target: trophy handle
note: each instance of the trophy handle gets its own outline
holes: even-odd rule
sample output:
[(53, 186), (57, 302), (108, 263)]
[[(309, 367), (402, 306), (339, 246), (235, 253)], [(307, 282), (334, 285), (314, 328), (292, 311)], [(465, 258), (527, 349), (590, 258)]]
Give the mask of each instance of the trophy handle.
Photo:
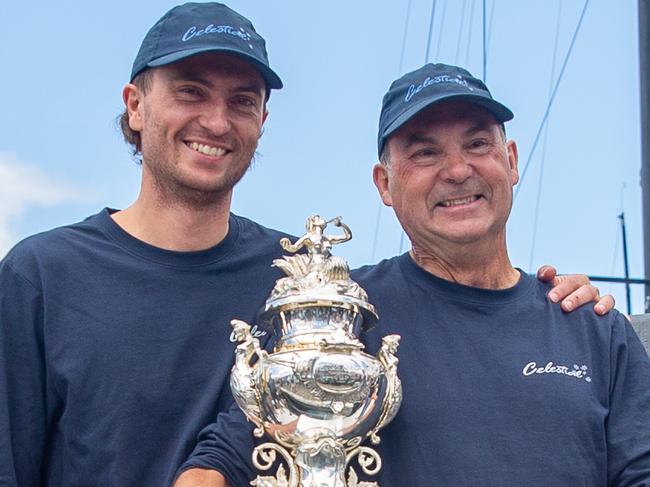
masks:
[(393, 333), (382, 338), (382, 345), (377, 354), (377, 358), (382, 365), (387, 382), (387, 390), (386, 399), (383, 404), (381, 414), (376, 426), (371, 431), (369, 435), (370, 439), (373, 444), (380, 444), (380, 439), (377, 433), (390, 422), (394, 418), (398, 411), (402, 401), (402, 389), (401, 382), (397, 374), (397, 367), (399, 360), (395, 355), (397, 350), (401, 336)]
[(261, 347), (258, 339), (252, 336), (249, 325), (241, 320), (233, 319), (231, 322), (234, 338), (240, 342), (235, 351), (235, 363), (232, 369), (230, 383), (233, 396), (245, 415), (255, 426), (253, 433), (258, 438), (263, 436), (264, 432), (260, 409), (261, 399), (257, 385), (256, 370), (252, 363), (255, 355), (260, 362), (266, 359), (268, 355)]

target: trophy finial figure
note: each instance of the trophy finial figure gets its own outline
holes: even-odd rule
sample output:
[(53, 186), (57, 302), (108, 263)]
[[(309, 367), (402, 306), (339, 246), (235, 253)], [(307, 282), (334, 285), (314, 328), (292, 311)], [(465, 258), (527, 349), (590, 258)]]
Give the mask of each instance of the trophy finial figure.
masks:
[[(307, 232), (294, 243), (292, 245), (287, 237), (280, 239), (280, 244), (286, 251), (294, 253), (305, 247), (312, 260), (318, 255), (322, 258), (326, 258), (330, 256), (330, 250), (333, 245), (345, 242), (351, 239), (352, 235), (348, 226), (342, 222), (340, 215), (328, 221), (316, 214), (309, 217), (306, 223), (306, 228)], [(343, 230), (343, 235), (325, 235), (324, 231), (330, 222)]]
[[(307, 253), (300, 253), (274, 260), (273, 265), (283, 270), (288, 277), (278, 280), (270, 298), (272, 300), (285, 298), (290, 295), (303, 295), (307, 293), (329, 294), (333, 296), (348, 295), (366, 301), (368, 296), (355, 282), (350, 279), (348, 263), (342, 257), (331, 255), (332, 246), (352, 239), (352, 234), (348, 226), (342, 222), (342, 218), (338, 216), (330, 220), (326, 220), (316, 213), (308, 218), (306, 224), (307, 232), (293, 243), (287, 237), (280, 239), (282, 249), (294, 253), (306, 248)], [(342, 230), (342, 234), (337, 235), (325, 234), (325, 229), (330, 223)]]

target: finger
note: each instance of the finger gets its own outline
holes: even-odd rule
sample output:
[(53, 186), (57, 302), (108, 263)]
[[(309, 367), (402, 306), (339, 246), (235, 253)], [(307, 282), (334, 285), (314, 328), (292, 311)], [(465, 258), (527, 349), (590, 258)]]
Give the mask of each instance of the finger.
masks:
[(542, 281), (550, 283), (556, 277), (557, 273), (556, 269), (550, 265), (542, 265), (537, 272), (537, 278)]
[(590, 284), (586, 284), (581, 286), (562, 300), (561, 305), (562, 309), (567, 312), (570, 312), (587, 303), (599, 300), (599, 292), (598, 288)]
[(609, 295), (602, 296), (598, 301), (594, 307), (595, 312), (599, 315), (603, 316), (613, 309), (615, 305), (615, 300), (613, 296), (608, 294)]
[(563, 275), (561, 276), (556, 276), (552, 283), (554, 287), (549, 291), (549, 297), (552, 302), (558, 302), (566, 298), (573, 292), (579, 289), (581, 286), (590, 285), (590, 281), (586, 275)]

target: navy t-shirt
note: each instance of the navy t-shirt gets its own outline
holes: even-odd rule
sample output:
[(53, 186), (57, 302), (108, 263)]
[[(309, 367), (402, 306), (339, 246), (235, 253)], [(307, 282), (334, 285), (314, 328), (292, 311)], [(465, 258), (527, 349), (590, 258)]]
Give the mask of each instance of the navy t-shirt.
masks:
[(105, 210), (83, 222), (31, 237), (17, 245), (0, 264), (0, 486), (163, 486), (171, 484), (176, 469), (192, 450), (199, 430), (232, 404), (228, 379), (236, 345), (231, 340), (230, 319), (236, 318), (252, 322), (280, 273), (270, 265), (282, 250), (278, 243), (283, 234), (265, 228), (249, 220), (231, 215), (227, 236), (215, 247), (199, 252), (171, 252), (151, 246), (124, 233)]

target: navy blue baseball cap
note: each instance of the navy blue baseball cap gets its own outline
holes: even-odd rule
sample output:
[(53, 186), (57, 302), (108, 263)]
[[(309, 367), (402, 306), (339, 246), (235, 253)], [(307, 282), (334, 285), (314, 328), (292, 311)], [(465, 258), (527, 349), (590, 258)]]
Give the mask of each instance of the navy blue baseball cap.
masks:
[(421, 111), (439, 102), (454, 100), (462, 100), (477, 104), (488, 110), (498, 122), (502, 123), (511, 120), (514, 115), (506, 106), (494, 100), (486, 85), (463, 68), (442, 64), (433, 64), (429, 63), (418, 69), (406, 74), (392, 83), (383, 100), (378, 133), (378, 153), (380, 158), (388, 137)]
[(269, 88), (280, 89), (284, 85), (277, 74), (270, 68), (264, 40), (256, 31), (249, 20), (221, 3), (211, 2), (207, 3), (188, 3), (174, 7), (161, 17), (146, 35), (134, 62), (131, 74), (131, 81), (146, 68), (157, 67), (173, 63), (194, 55), (206, 52), (223, 52), (240, 57), (249, 62), (259, 71)]

